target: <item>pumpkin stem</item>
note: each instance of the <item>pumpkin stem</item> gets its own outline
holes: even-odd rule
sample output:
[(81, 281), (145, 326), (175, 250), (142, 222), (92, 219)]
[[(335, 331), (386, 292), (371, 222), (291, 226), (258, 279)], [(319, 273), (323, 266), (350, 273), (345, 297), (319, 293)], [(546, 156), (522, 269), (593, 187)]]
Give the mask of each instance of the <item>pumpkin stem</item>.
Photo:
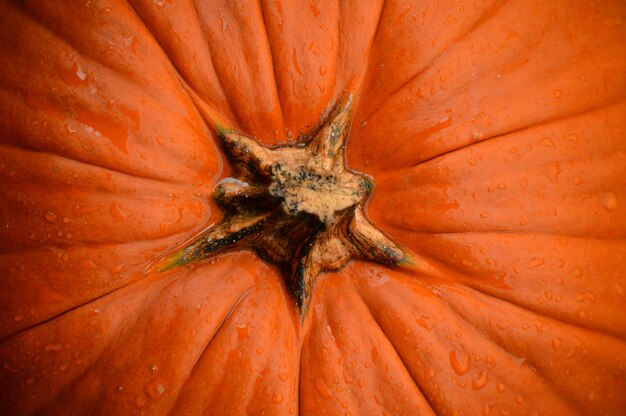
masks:
[(190, 244), (159, 262), (156, 269), (163, 271), (212, 256), (226, 250), (250, 248), (265, 260), (279, 266), (285, 278), (286, 285), (292, 296), (303, 320), (309, 308), (317, 276), (324, 271), (339, 270), (353, 258), (394, 266), (411, 264), (412, 260), (406, 251), (378, 230), (364, 216), (363, 205), (374, 189), (374, 182), (364, 175), (351, 171), (345, 167), (344, 148), (348, 136), (353, 96), (344, 98), (308, 138), (308, 142), (303, 145), (268, 148), (240, 132), (217, 125), (215, 130), (222, 146), (235, 169), (235, 177), (223, 179), (215, 187), (213, 197), (225, 213), (223, 222), (199, 236)]

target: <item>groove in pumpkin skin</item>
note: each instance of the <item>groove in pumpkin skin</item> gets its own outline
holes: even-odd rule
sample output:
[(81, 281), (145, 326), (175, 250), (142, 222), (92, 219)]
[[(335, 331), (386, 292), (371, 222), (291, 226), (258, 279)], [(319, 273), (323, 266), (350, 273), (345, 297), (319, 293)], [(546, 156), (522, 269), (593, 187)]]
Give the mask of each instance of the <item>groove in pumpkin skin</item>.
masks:
[(391, 266), (415, 267), (415, 262), (407, 250), (391, 240), (368, 221), (363, 212), (365, 202), (373, 192), (374, 183), (370, 178), (346, 169), (344, 158), (344, 148), (349, 129), (352, 101), (352, 94), (339, 103), (315, 129), (304, 137), (309, 139), (304, 145), (265, 147), (253, 139), (231, 128), (216, 123), (215, 129), (221, 145), (233, 165), (235, 177), (222, 180), (215, 187), (213, 197), (224, 212), (223, 222), (205, 232), (187, 246), (159, 261), (151, 270), (164, 271), (213, 256), (227, 250), (251, 248), (263, 259), (278, 266), (303, 320), (306, 315), (316, 278), (321, 272), (341, 269), (353, 258), (365, 260)]

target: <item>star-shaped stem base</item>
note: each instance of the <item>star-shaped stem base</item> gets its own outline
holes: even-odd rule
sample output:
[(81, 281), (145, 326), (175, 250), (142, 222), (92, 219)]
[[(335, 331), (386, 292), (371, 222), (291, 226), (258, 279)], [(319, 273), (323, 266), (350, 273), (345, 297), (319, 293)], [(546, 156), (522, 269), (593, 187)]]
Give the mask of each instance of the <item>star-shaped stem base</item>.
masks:
[(305, 145), (269, 148), (234, 130), (218, 129), (218, 137), (234, 168), (236, 178), (227, 178), (219, 182), (214, 191), (214, 198), (226, 214), (222, 223), (209, 230), (186, 247), (164, 258), (156, 267), (161, 271), (213, 256), (225, 250), (252, 248), (263, 259), (280, 267), (288, 287), (300, 311), (301, 319), (306, 315), (316, 277), (322, 272), (341, 269), (353, 257), (387, 265), (411, 264), (410, 255), (367, 221), (363, 212), (363, 204), (372, 192), (374, 185), (371, 179), (346, 169), (344, 158), (344, 147), (348, 132), (352, 100), (351, 95), (338, 105), (326, 120), (310, 133)]

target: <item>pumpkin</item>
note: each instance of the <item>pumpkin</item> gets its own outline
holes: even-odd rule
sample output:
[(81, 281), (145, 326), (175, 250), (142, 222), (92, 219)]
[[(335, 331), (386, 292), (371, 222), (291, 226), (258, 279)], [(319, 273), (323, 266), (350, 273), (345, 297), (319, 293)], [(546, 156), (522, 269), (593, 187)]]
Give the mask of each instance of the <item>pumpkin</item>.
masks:
[[(162, 0), (4, 1), (0, 5), (0, 108), (0, 234), (0, 414), (353, 415), (518, 415), (621, 414), (626, 407), (626, 266), (626, 4), (622, 1), (466, 1), (225, 1)], [(240, 199), (251, 196), (238, 188), (229, 200), (215, 199), (231, 185), (245, 183), (262, 164), (257, 155), (328, 149), (336, 115), (344, 117), (340, 143), (333, 149), (333, 178), (310, 186), (294, 180), (297, 168), (328, 163), (317, 159), (255, 178), (272, 197), (272, 210), (296, 200), (294, 215), (309, 218), (326, 190), (338, 201), (338, 183), (346, 184), (348, 202), (327, 208), (299, 238), (286, 209), (270, 229), (287, 251), (275, 259), (254, 240), (191, 253), (194, 242), (216, 241), (216, 230), (234, 231)], [(315, 253), (313, 236), (340, 224)], [(316, 268), (315, 273), (296, 273), (298, 263)], [(344, 236), (363, 229), (360, 245)], [(352, 222), (329, 218), (348, 211)], [(308, 200), (294, 188), (318, 195)]]

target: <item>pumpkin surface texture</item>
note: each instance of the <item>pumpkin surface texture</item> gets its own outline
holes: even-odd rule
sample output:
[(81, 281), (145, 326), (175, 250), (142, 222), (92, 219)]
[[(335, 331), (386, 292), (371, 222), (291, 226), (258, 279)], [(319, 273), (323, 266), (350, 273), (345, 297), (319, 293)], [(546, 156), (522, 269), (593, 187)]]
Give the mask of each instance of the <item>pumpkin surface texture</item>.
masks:
[(626, 1), (510, 0), (259, 0), (1, 0), (0, 9), (0, 415), (624, 415), (626, 399)]

